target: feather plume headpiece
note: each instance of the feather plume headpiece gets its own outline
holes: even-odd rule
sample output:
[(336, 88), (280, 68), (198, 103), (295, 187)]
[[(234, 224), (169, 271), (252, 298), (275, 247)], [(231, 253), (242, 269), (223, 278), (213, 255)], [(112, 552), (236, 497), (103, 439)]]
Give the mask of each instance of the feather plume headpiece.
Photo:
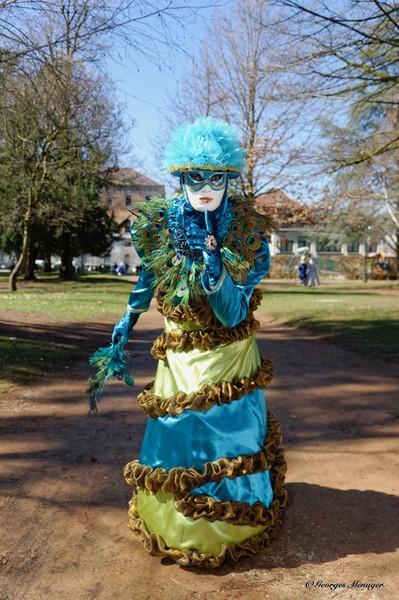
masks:
[(170, 141), (165, 151), (163, 167), (174, 175), (179, 176), (182, 171), (193, 170), (222, 171), (227, 172), (232, 179), (238, 177), (243, 165), (245, 153), (237, 135), (231, 126), (223, 120), (207, 117), (200, 117), (193, 123), (188, 123), (178, 127), (174, 132)]

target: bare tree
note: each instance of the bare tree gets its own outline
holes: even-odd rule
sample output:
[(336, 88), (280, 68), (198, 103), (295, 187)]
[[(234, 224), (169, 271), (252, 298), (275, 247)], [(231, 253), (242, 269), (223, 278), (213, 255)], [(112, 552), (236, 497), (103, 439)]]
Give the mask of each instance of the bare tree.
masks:
[(280, 21), (278, 13), (270, 9), (268, 0), (238, 0), (234, 11), (220, 13), (215, 17), (211, 33), (202, 42), (200, 56), (196, 59), (179, 89), (170, 99), (168, 111), (170, 126), (205, 114), (224, 119), (238, 128), (244, 146), (247, 152), (243, 174), (239, 181), (240, 191), (247, 196), (255, 197), (277, 182), (282, 182), (282, 175), (299, 155), (301, 144), (291, 145), (300, 124), (300, 103), (286, 102), (286, 87), (290, 85), (285, 68), (285, 56), (280, 52), (281, 34), (273, 29), (273, 23)]
[[(399, 3), (393, 0), (348, 0), (344, 2), (334, 1), (327, 3), (322, 0), (272, 0), (273, 4), (285, 8), (285, 23), (289, 22), (292, 47), (291, 69), (301, 75), (302, 84), (299, 90), (304, 96), (334, 100), (334, 112), (341, 125), (356, 110), (382, 112), (398, 105), (399, 25)], [(399, 135), (397, 129), (382, 133), (375, 131), (372, 137), (369, 132), (362, 136), (359, 128), (357, 137), (363, 141), (355, 145), (342, 166), (361, 163), (374, 156), (399, 149)]]
[(116, 41), (129, 49), (131, 59), (144, 56), (153, 61), (162, 60), (162, 51), (171, 47), (175, 49), (181, 41), (181, 33), (186, 24), (193, 23), (203, 9), (220, 5), (223, 0), (208, 0), (204, 3), (199, 3), (195, 0), (123, 0), (119, 2), (111, 2), (104, 0), (1, 0), (0, 5), (0, 34), (1, 38), (0, 65), (22, 59), (29, 62), (47, 60), (51, 48), (61, 47), (69, 52), (83, 56), (89, 61), (102, 56), (105, 50), (109, 53)]
[[(124, 44), (134, 58), (143, 57), (153, 60), (163, 60), (162, 52), (179, 48), (178, 30), (183, 28), (185, 23), (195, 19), (197, 11), (218, 4), (222, 0), (209, 0), (201, 7), (193, 0), (124, 0), (118, 3), (93, 0), (2, 0), (0, 4), (0, 78), (1, 82), (0, 105), (1, 114), (0, 135), (3, 159), (1, 166), (4, 176), (17, 183), (16, 189), (25, 205), (22, 252), (10, 278), (10, 289), (16, 289), (16, 278), (23, 265), (29, 260), (31, 241), (31, 228), (35, 212), (45, 196), (45, 191), (57, 171), (68, 170), (68, 166), (78, 155), (100, 142), (96, 138), (105, 128), (114, 126), (114, 134), (118, 134), (112, 109), (106, 115), (113, 97), (109, 94), (99, 102), (98, 89), (93, 83), (99, 77), (94, 74), (102, 69), (102, 58), (111, 51), (115, 40)], [(108, 92), (113, 87), (109, 81), (105, 86)]]

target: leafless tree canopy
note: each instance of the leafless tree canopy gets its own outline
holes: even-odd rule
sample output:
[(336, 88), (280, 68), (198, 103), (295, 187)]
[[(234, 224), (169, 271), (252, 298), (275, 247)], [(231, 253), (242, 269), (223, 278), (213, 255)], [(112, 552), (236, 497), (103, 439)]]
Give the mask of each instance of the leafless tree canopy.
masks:
[[(281, 50), (281, 36), (276, 26), (281, 25), (279, 12), (271, 10), (267, 0), (238, 0), (233, 11), (224, 11), (216, 16), (207, 36), (203, 39), (200, 54), (191, 67), (187, 67), (187, 76), (180, 83), (178, 91), (171, 97), (168, 109), (169, 125), (174, 126), (183, 121), (191, 120), (200, 115), (207, 115), (222, 118), (237, 128), (247, 153), (244, 170), (240, 182), (240, 191), (246, 195), (254, 197), (281, 181), (290, 164), (292, 180), (295, 161), (299, 159), (307, 134), (301, 119), (301, 106), (294, 94), (286, 91), (292, 87), (291, 74), (286, 70), (287, 58)], [(302, 139), (293, 143), (298, 130), (302, 130)]]
[(194, 0), (124, 0), (119, 2), (99, 0), (3, 0), (0, 4), (0, 33), (2, 40), (0, 51), (0, 65), (23, 58), (29, 61), (43, 61), (48, 57), (49, 45), (53, 48), (61, 48), (69, 52), (78, 53), (88, 61), (98, 59), (106, 52), (111, 52), (115, 43), (128, 49), (132, 60), (142, 57), (155, 61), (162, 61), (163, 54), (169, 52), (171, 47), (183, 49), (180, 32), (201, 17), (202, 9), (219, 5), (222, 0), (207, 0), (204, 4)]

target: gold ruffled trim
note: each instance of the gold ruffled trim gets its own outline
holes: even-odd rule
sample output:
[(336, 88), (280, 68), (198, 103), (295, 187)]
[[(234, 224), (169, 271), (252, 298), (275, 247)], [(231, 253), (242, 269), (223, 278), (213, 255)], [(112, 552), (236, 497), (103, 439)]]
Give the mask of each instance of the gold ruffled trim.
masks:
[(216, 166), (210, 163), (202, 165), (195, 163), (186, 163), (182, 165), (173, 165), (167, 169), (172, 174), (177, 173), (181, 173), (182, 171), (195, 170), (209, 171), (222, 172), (226, 172), (239, 173), (240, 171), (238, 167), (232, 166)]
[(272, 526), (280, 519), (287, 502), (287, 493), (284, 485), (287, 468), (283, 448), (280, 447), (276, 453), (276, 457), (271, 468), (271, 474), (274, 491), (274, 500), (269, 508), (259, 501), (252, 505), (243, 501), (219, 501), (208, 495), (193, 495), (188, 491), (178, 491), (173, 494), (175, 508), (185, 516), (196, 520), (203, 518), (211, 522), (218, 521), (224, 521), (234, 525), (241, 526), (245, 525), (255, 527), (261, 525)]
[(149, 532), (143, 521), (139, 516), (135, 504), (134, 497), (129, 504), (129, 521), (132, 531), (142, 539), (145, 548), (151, 555), (168, 557), (184, 566), (195, 566), (210, 569), (215, 569), (221, 566), (224, 562), (231, 563), (236, 563), (241, 558), (245, 556), (253, 556), (257, 554), (271, 543), (278, 535), (281, 528), (282, 518), (280, 518), (263, 532), (250, 538), (241, 544), (234, 544), (230, 546), (222, 545), (220, 553), (216, 556), (209, 553), (202, 553), (195, 550), (184, 550), (167, 547), (159, 534)]
[(169, 470), (159, 467), (155, 469), (148, 465), (142, 464), (135, 460), (128, 463), (124, 469), (124, 475), (127, 483), (140, 489), (146, 489), (154, 495), (159, 489), (167, 493), (179, 491), (185, 491), (197, 488), (211, 482), (219, 482), (226, 477), (232, 479), (244, 475), (258, 473), (270, 468), (276, 460), (276, 456), (281, 444), (281, 436), (277, 420), (273, 414), (268, 411), (268, 434), (262, 449), (255, 453), (250, 453), (233, 458), (224, 457), (215, 461), (203, 463), (203, 472), (195, 468), (176, 467)]
[[(175, 507), (185, 516), (195, 519), (205, 518), (210, 521), (223, 520), (235, 525), (249, 525), (253, 526), (264, 525), (268, 528), (262, 533), (254, 536), (242, 543), (229, 546), (222, 545), (220, 553), (215, 556), (209, 553), (202, 553), (195, 550), (184, 550), (167, 547), (159, 534), (149, 532), (144, 522), (139, 516), (136, 505), (137, 497), (135, 493), (129, 504), (129, 521), (132, 531), (141, 538), (147, 551), (153, 556), (157, 555), (166, 556), (183, 565), (190, 565), (211, 569), (219, 568), (224, 562), (236, 563), (241, 557), (255, 555), (272, 542), (277, 536), (281, 528), (283, 514), (287, 501), (287, 493), (284, 486), (286, 467), (283, 450), (279, 448), (272, 469), (272, 476), (274, 483), (274, 499), (269, 509), (259, 502), (251, 506), (244, 502), (231, 501), (219, 502), (208, 496), (192, 496), (187, 492), (174, 492)], [(191, 497), (185, 501), (181, 500), (187, 496)], [(193, 509), (192, 499), (194, 499), (195, 508)]]
[(151, 350), (151, 354), (155, 359), (166, 360), (166, 349), (186, 351), (190, 351), (194, 349), (203, 350), (209, 350), (223, 344), (229, 344), (246, 339), (258, 329), (260, 325), (258, 321), (249, 317), (235, 327), (231, 328), (220, 326), (220, 328), (211, 330), (204, 330), (188, 331), (180, 329), (175, 329), (168, 332), (163, 332), (155, 341)]
[[(197, 301), (190, 301), (189, 305), (180, 304), (176, 305), (166, 303), (164, 299), (164, 294), (160, 292), (157, 299), (157, 309), (166, 318), (176, 323), (184, 323), (188, 321), (194, 322), (201, 327), (207, 327), (214, 329), (222, 326), (212, 310), (206, 297), (199, 298)], [(254, 312), (261, 303), (263, 295), (261, 290), (257, 288), (253, 292), (249, 304), (249, 312)]]
[(162, 417), (168, 414), (172, 416), (176, 416), (187, 410), (193, 410), (204, 412), (216, 405), (220, 406), (241, 398), (256, 389), (266, 387), (272, 379), (273, 375), (273, 362), (268, 357), (262, 357), (260, 367), (252, 377), (245, 377), (234, 380), (232, 382), (224, 381), (213, 384), (205, 384), (196, 391), (187, 394), (180, 391), (169, 397), (165, 398), (160, 396), (154, 395), (152, 391), (154, 382), (147, 385), (143, 392), (138, 395), (138, 401), (141, 407), (148, 416), (152, 418)]

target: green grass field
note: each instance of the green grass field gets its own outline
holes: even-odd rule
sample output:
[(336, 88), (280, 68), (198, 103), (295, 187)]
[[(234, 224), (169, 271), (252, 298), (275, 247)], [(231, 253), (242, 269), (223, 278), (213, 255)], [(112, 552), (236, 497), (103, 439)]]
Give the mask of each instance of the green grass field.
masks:
[(39, 315), (47, 315), (54, 318), (67, 319), (72, 321), (112, 317), (119, 318), (125, 309), (129, 294), (133, 287), (133, 283), (125, 279), (111, 275), (92, 275), (73, 282), (61, 282), (54, 277), (48, 276), (43, 276), (36, 282), (19, 282), (17, 292), (7, 292), (7, 280), (4, 276), (0, 278), (0, 309)]
[[(48, 317), (67, 323), (79, 321), (110, 319), (116, 321), (124, 313), (128, 297), (133, 285), (132, 282), (113, 276), (91, 276), (75, 282), (60, 282), (53, 276), (42, 276), (37, 282), (31, 283), (19, 282), (17, 291), (13, 293), (7, 291), (7, 276), (0, 275), (0, 310), (8, 312), (15, 317), (20, 315), (22, 323), (26, 322), (30, 315), (36, 315), (33, 321), (37, 322), (42, 315), (44, 326)], [(64, 343), (51, 340), (45, 341), (39, 337), (32, 339), (27, 338), (23, 327), (14, 335), (2, 335), (0, 326), (0, 391), (9, 389), (13, 384), (25, 384), (51, 372), (64, 372), (69, 362), (75, 359), (88, 357), (93, 348), (88, 347), (89, 343), (84, 344), (77, 338)]]
[[(387, 362), (399, 362), (399, 287), (396, 283), (382, 284), (371, 282), (366, 286), (356, 283), (329, 283), (316, 288), (302, 288), (291, 282), (278, 283), (266, 280), (261, 285), (264, 295), (261, 309), (268, 314), (288, 324), (321, 334), (345, 347), (363, 355), (374, 357)], [(70, 323), (87, 320), (118, 319), (123, 314), (130, 292), (134, 285), (131, 281), (113, 276), (91, 275), (74, 282), (61, 283), (52, 277), (44, 277), (34, 283), (20, 282), (16, 293), (7, 292), (7, 279), (3, 274), (0, 278), (0, 309), (15, 316), (23, 315), (26, 322), (27, 315), (43, 316), (43, 325), (47, 317)], [(39, 339), (33, 341), (20, 336), (16, 339), (0, 333), (0, 380), (6, 386), (12, 383), (24, 383), (49, 370), (58, 371), (69, 361), (87, 354), (87, 348), (83, 349), (78, 339), (71, 339), (67, 344)]]
[(399, 288), (397, 284), (381, 284), (371, 282), (365, 286), (358, 283), (326, 284), (316, 288), (308, 288), (295, 285), (270, 283), (264, 282), (262, 286), (264, 297), (261, 309), (288, 324), (328, 336), (329, 340), (334, 341), (355, 352), (389, 362), (399, 362)]

